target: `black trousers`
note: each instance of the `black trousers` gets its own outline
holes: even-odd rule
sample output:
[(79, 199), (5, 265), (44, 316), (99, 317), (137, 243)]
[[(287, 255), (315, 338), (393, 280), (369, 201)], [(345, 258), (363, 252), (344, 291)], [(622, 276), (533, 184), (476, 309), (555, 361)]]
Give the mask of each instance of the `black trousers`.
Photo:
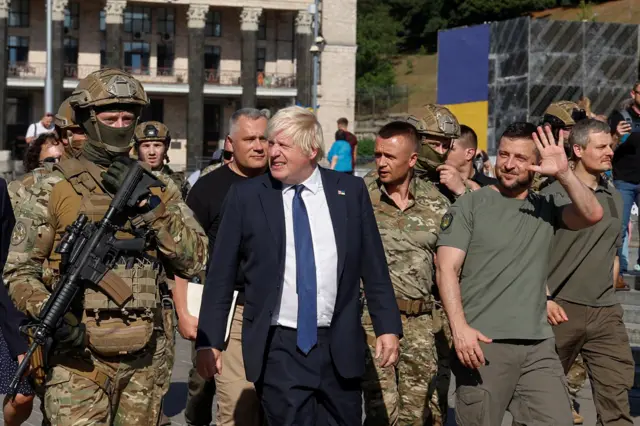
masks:
[(329, 348), (329, 329), (318, 329), (318, 344), (305, 356), (297, 347), (297, 330), (280, 327), (272, 327), (266, 352), (263, 372), (260, 381), (256, 383), (256, 388), (262, 404), (268, 424), (274, 426), (326, 426), (347, 426), (360, 425), (362, 421), (362, 407), (360, 379), (345, 379), (339, 376), (333, 364)]

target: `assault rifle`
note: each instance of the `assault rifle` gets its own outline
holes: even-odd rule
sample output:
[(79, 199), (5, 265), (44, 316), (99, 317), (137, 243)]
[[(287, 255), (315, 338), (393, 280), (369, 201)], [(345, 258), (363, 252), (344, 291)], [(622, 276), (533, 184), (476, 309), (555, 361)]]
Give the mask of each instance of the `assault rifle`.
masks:
[(8, 396), (15, 398), (19, 384), (28, 368), (30, 360), (38, 348), (44, 348), (62, 322), (64, 316), (71, 308), (79, 292), (87, 282), (97, 285), (120, 307), (132, 296), (132, 291), (121, 278), (111, 271), (121, 255), (129, 253), (139, 253), (144, 250), (146, 241), (142, 237), (125, 240), (120, 240), (115, 237), (116, 233), (128, 218), (127, 212), (137, 207), (141, 201), (148, 197), (151, 187), (162, 187), (166, 186), (138, 163), (134, 162), (130, 167), (123, 184), (118, 190), (102, 220), (97, 223), (89, 222), (87, 215), (81, 214), (67, 230), (56, 250), (62, 256), (61, 265), (62, 276), (55, 290), (48, 299), (36, 320), (22, 328), (23, 333), (27, 334), (32, 342), (24, 358), (20, 364), (10, 385)]

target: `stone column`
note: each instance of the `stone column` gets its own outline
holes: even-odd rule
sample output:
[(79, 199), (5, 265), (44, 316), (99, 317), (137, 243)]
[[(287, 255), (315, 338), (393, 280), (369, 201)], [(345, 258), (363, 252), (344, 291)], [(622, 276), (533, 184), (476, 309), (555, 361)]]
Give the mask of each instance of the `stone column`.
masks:
[(189, 87), (187, 121), (187, 170), (194, 170), (199, 166), (198, 159), (202, 157), (204, 132), (204, 74), (204, 51), (206, 16), (209, 9), (209, 5), (200, 5), (190, 4), (187, 12), (188, 26), (188, 79)]
[(127, 0), (107, 0), (105, 7), (106, 39), (106, 66), (114, 68), (123, 68), (122, 38), (123, 26), (123, 15)]
[(312, 56), (310, 49), (314, 41), (312, 29), (313, 15), (306, 11), (299, 11), (296, 17), (295, 23), (296, 49), (296, 75), (297, 97), (298, 103), (305, 107), (312, 107), (311, 102), (312, 104), (313, 64)]
[(69, 0), (52, 0), (52, 59), (52, 74), (53, 96), (52, 103), (54, 111), (48, 111), (54, 114), (64, 98), (64, 90), (63, 86), (64, 72), (64, 12)]
[(0, 151), (6, 150), (10, 150), (11, 146), (7, 140), (7, 122), (6, 118), (7, 112), (6, 104), (7, 94), (8, 58), (8, 49), (6, 48), (8, 40), (8, 20), (10, 0), (0, 0), (0, 46), (4, 46), (0, 50)]
[(241, 106), (244, 108), (248, 107), (255, 108), (256, 104), (257, 69), (256, 65), (257, 55), (257, 34), (262, 8), (244, 7), (240, 16), (242, 39), (241, 68), (241, 80), (242, 90)]

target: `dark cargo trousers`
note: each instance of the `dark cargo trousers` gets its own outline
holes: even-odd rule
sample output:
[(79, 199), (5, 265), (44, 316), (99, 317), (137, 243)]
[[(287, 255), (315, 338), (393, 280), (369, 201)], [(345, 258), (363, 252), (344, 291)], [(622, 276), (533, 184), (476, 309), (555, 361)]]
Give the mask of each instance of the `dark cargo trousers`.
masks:
[(581, 354), (591, 382), (593, 398), (598, 416), (598, 425), (634, 425), (630, 413), (628, 391), (633, 386), (634, 376), (634, 362), (627, 334), (623, 320), (623, 310), (619, 304), (606, 307), (592, 307), (559, 300), (557, 302), (565, 311), (569, 320), (553, 328), (556, 338), (557, 351), (565, 372), (569, 370), (578, 355)]
[(192, 367), (189, 373), (188, 389), (188, 393), (185, 411), (185, 420), (189, 426), (207, 426), (211, 424), (212, 420), (212, 411), (213, 401), (216, 391), (215, 380), (206, 380), (200, 376), (196, 370), (196, 357), (195, 342), (192, 342)]
[(488, 344), (479, 343), (488, 363), (476, 370), (465, 368), (457, 358), (456, 352), (452, 350), (452, 370), (456, 379), (456, 420), (459, 426), (494, 426), (501, 425), (506, 409), (512, 414), (515, 425), (538, 426), (569, 426), (573, 424), (570, 402), (564, 373), (556, 352), (554, 338), (542, 340), (520, 340), (494, 341)]

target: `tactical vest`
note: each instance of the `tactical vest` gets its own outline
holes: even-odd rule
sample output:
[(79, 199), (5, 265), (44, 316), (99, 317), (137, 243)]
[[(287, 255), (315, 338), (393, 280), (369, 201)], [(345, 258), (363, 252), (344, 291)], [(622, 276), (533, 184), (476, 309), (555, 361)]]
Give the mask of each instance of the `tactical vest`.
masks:
[[(97, 285), (87, 284), (84, 292), (82, 322), (86, 325), (90, 349), (101, 356), (114, 356), (134, 353), (145, 348), (152, 338), (155, 314), (160, 301), (157, 283), (162, 268), (157, 259), (157, 250), (152, 250), (133, 258), (122, 258), (117, 261), (116, 266), (112, 271), (131, 287), (133, 296), (121, 307), (111, 300)], [(91, 221), (97, 222), (103, 218), (113, 198), (102, 187), (101, 170), (94, 164), (81, 157), (77, 159), (67, 159), (54, 167), (63, 174), (81, 200), (80, 208), (77, 214), (85, 213)], [(120, 239), (129, 239), (134, 237), (131, 223), (127, 223), (115, 236)], [(57, 233), (55, 248), (62, 236)], [(69, 224), (61, 224), (63, 229)], [(108, 273), (104, 280), (108, 279)]]

